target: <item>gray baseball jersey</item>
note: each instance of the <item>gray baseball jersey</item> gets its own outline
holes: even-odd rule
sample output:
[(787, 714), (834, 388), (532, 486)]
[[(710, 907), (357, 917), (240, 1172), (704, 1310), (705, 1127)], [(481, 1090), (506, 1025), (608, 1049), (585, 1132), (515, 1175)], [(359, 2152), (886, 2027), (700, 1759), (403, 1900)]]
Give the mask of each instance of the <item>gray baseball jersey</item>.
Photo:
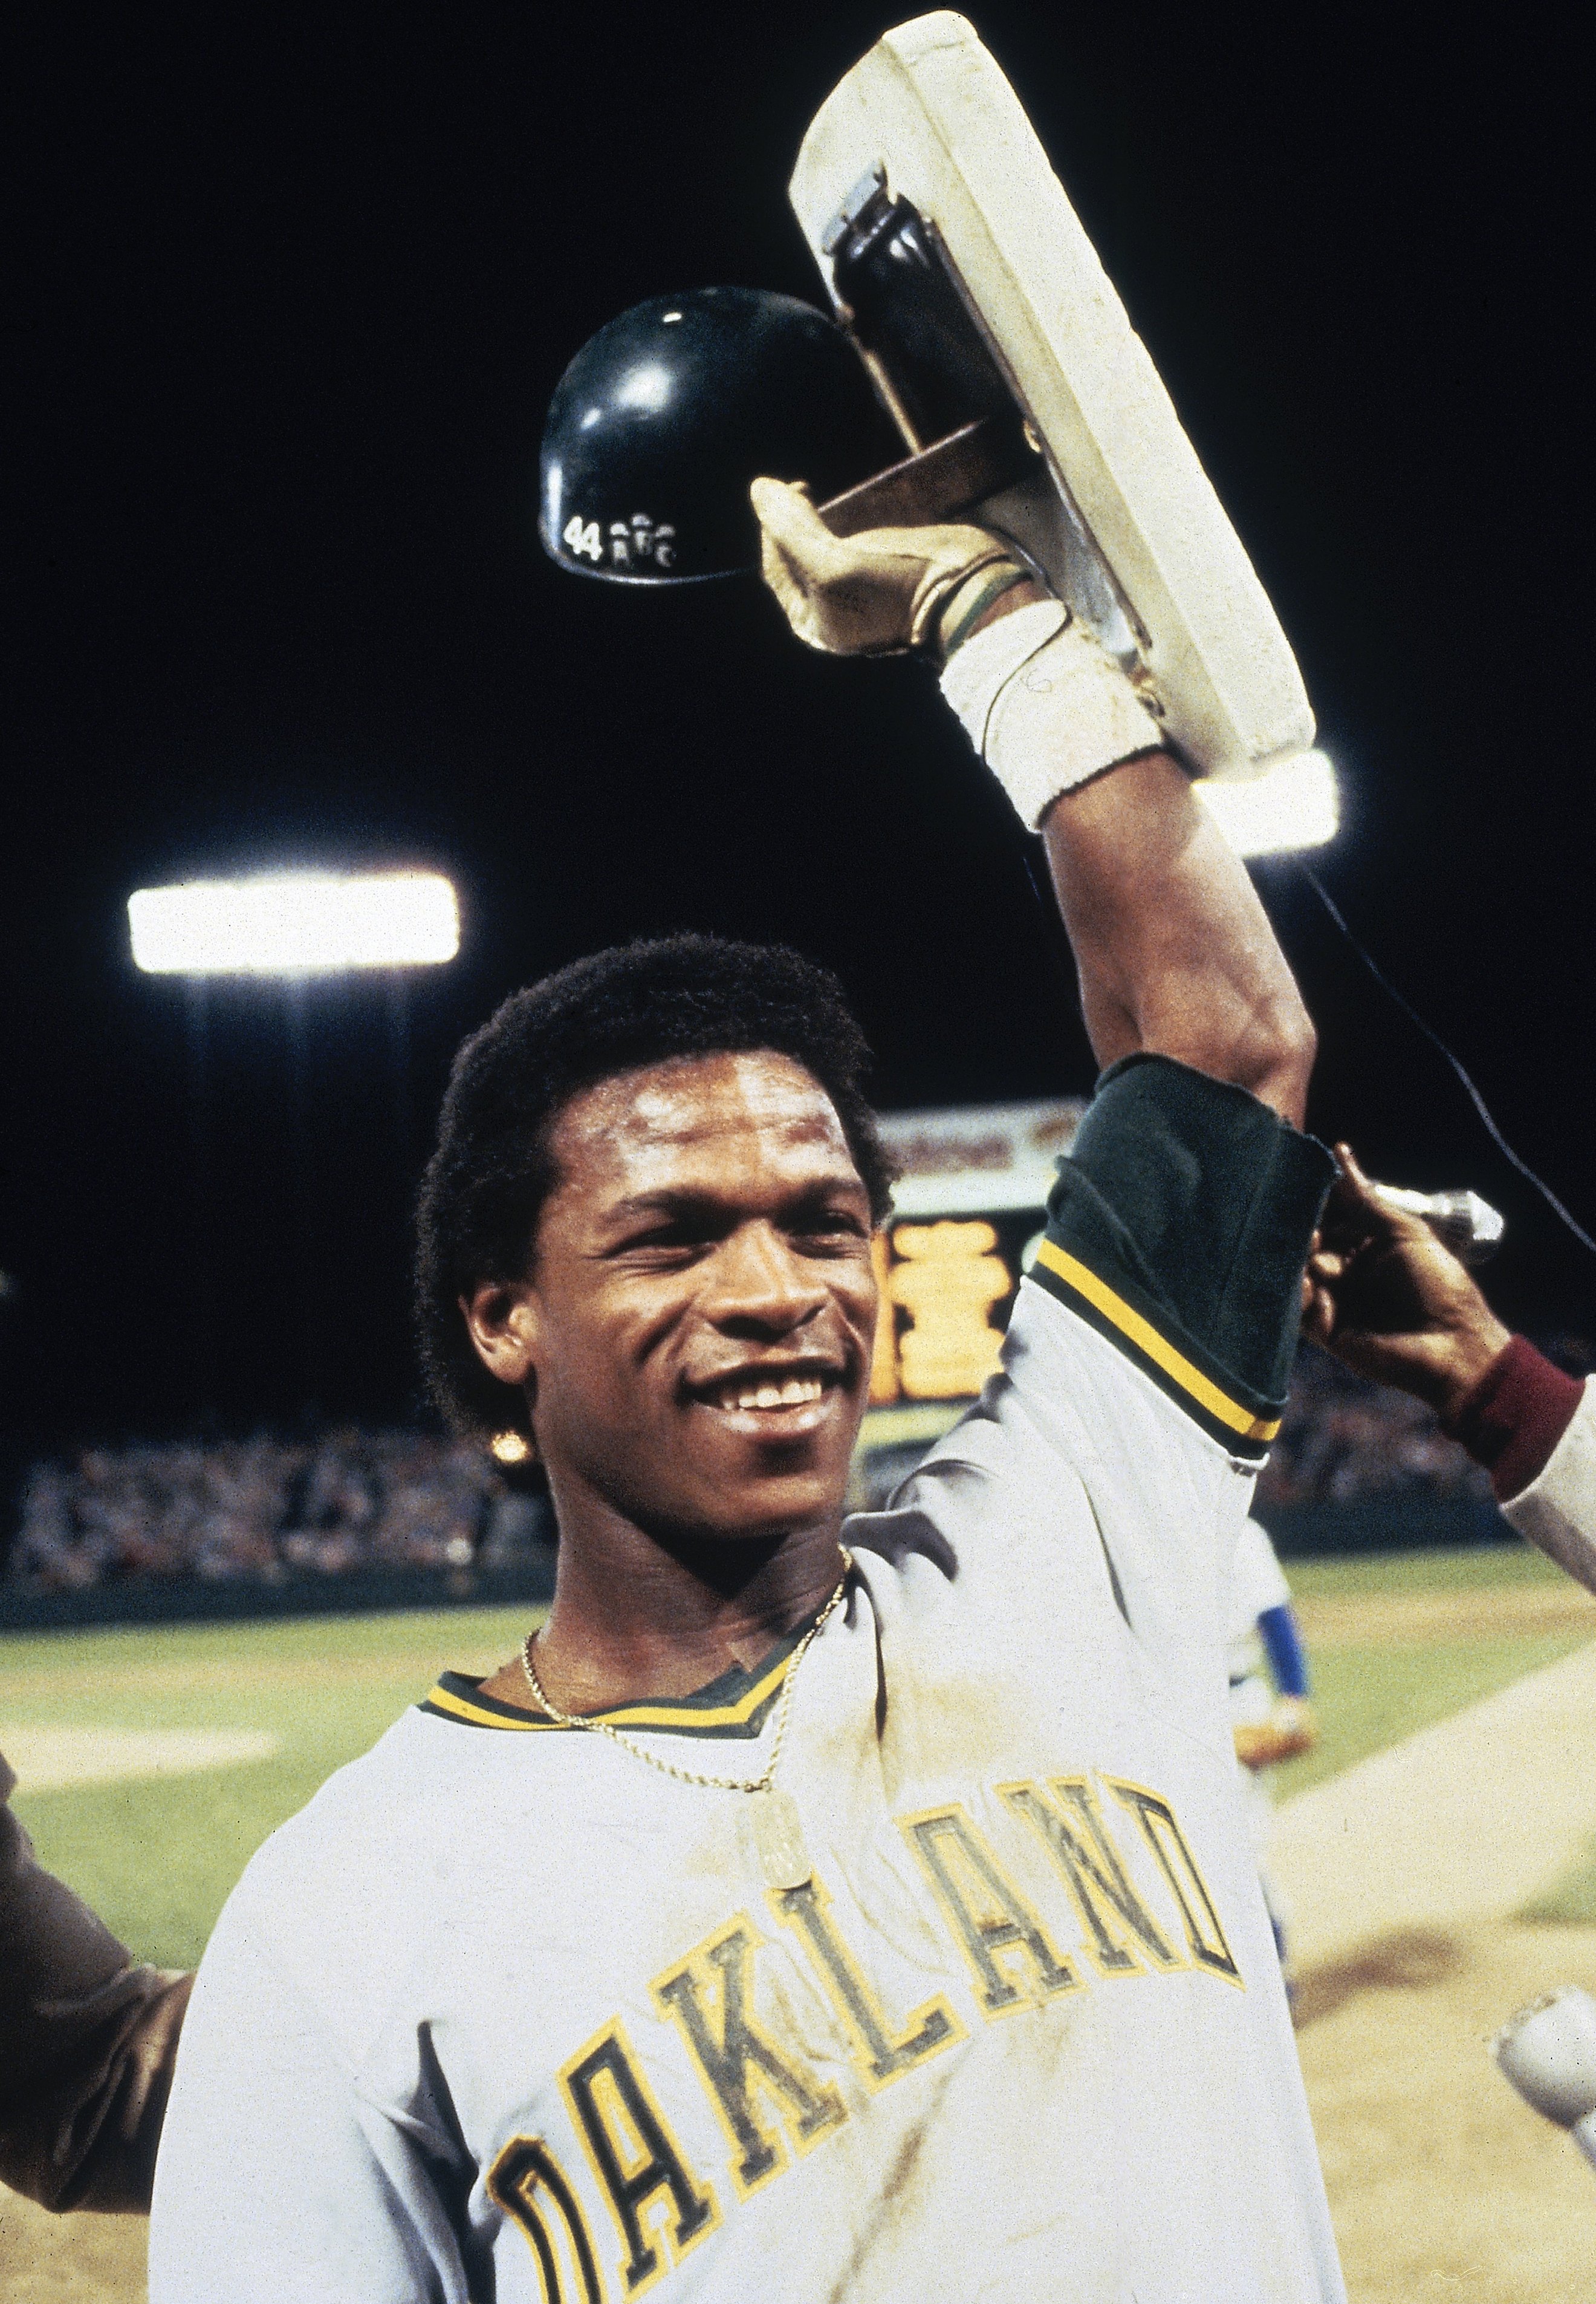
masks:
[(1596, 1380), (1586, 1379), (1582, 1397), (1545, 1467), (1528, 1486), (1503, 1504), (1504, 1514), (1515, 1527), (1586, 1588), (1596, 1592)]
[[(1230, 1557), (1286, 1385), (1300, 1265), (1330, 1164), (1254, 1099), (1161, 1059), (1134, 1059), (1107, 1075), (1054, 1194), (1048, 1236), (1014, 1313), (1001, 1375), (887, 1510), (849, 1523), (857, 1572), (797, 1674), (780, 1779), (800, 1815), (809, 1876), (772, 1886), (749, 1830), (749, 1795), (671, 1781), (611, 1741), (494, 1701), (452, 1673), (259, 1852), (216, 1928), (190, 2016), (156, 2189), (151, 2304), (249, 2304), (615, 2299), (1003, 2300), (1074, 2295), (1110, 2304), (1302, 2304), (1343, 2295), (1274, 1949), (1238, 1808), (1223, 1662)], [(757, 1777), (796, 1639), (682, 1702), (625, 1704), (605, 1716), (659, 1757), (705, 1775)]]

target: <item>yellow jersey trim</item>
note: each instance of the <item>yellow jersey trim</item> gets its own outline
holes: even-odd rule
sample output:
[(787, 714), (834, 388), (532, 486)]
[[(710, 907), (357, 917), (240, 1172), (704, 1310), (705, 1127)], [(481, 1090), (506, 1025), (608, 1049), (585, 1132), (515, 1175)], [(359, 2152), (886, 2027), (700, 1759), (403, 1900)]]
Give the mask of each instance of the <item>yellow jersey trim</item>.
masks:
[(1046, 1237), (1037, 1247), (1034, 1258), (1068, 1283), (1198, 1404), (1229, 1429), (1246, 1439), (1267, 1444), (1278, 1436), (1282, 1419), (1258, 1418), (1227, 1394), (1173, 1346), (1149, 1322), (1085, 1266)]
[(502, 1713), (475, 1705), (439, 1682), (432, 1688), (425, 1700), (426, 1708), (477, 1725), (516, 1731), (552, 1729), (560, 1724), (546, 1716), (528, 1714), (525, 1718), (509, 1719)]
[[(788, 1642), (780, 1656), (737, 1698), (722, 1705), (706, 1707), (689, 1698), (673, 1702), (636, 1702), (580, 1716), (586, 1722), (602, 1722), (629, 1729), (689, 1729), (702, 1732), (744, 1726), (777, 1691), (789, 1668), (794, 1642)], [(492, 1709), (471, 1701), (441, 1681), (429, 1691), (425, 1708), (472, 1724), (517, 1732), (558, 1729), (563, 1724), (538, 1713), (507, 1718), (507, 1707)]]

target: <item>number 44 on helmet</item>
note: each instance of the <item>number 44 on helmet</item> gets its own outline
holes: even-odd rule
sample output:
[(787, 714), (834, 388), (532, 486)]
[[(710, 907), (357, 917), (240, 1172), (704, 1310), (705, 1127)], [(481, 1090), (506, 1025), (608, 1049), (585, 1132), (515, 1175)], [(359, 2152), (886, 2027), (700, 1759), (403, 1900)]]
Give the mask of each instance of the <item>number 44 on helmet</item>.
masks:
[(792, 298), (736, 287), (699, 290), (638, 305), (595, 335), (568, 368), (552, 402), (542, 449), (540, 534), (552, 558), (574, 572), (635, 583), (682, 583), (758, 568), (759, 539), (747, 490), (757, 474), (805, 482), (835, 532), (966, 518), (1003, 535), (1120, 661), (1187, 765), (1209, 777), (1252, 777), (1312, 748), (1314, 722), (1289, 643), (1153, 366), (1013, 91), (965, 18), (938, 11), (890, 31), (832, 92), (806, 132), (789, 190), (830, 294), (836, 320)]

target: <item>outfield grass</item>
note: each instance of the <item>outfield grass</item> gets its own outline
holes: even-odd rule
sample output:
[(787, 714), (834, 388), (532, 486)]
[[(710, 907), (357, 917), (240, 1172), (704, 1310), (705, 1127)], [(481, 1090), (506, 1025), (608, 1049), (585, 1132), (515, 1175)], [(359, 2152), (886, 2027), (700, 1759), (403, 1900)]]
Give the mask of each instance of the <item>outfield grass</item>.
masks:
[(1569, 1580), (1560, 1569), (1526, 1544), (1512, 1543), (1287, 1561), (1284, 1566), (1294, 1594), (1301, 1598), (1372, 1597), (1431, 1592), (1464, 1592), (1492, 1588), (1550, 1587), (1567, 1590)]
[(17, 1797), (13, 1803), (46, 1865), (74, 1885), (139, 1958), (180, 1967), (197, 1961), (222, 1904), (252, 1852), (275, 1826), (299, 1809), (333, 1770), (366, 1750), (445, 1667), (484, 1673), (511, 1655), (536, 1612), (514, 1609), (435, 1613), (0, 1637), (0, 1749), (4, 1725), (258, 1729), (280, 1737), (279, 1749), (266, 1760), (209, 1771)]
[[(1460, 1642), (1322, 1648), (1311, 1656), (1313, 1701), (1321, 1727), (1321, 1741), (1313, 1751), (1273, 1771), (1272, 1783), (1279, 1800), (1342, 1772), (1357, 1761), (1463, 1709), (1516, 1680), (1586, 1645), (1587, 1633), (1512, 1635)], [(1592, 1815), (1596, 1818), (1596, 1788), (1592, 1788)]]
[(1583, 1856), (1566, 1873), (1523, 1908), (1520, 1917), (1528, 1920), (1596, 1927), (1596, 1835), (1592, 1835)]
[[(82, 1893), (141, 1958), (182, 1966), (197, 1960), (224, 1900), (254, 1849), (338, 1766), (367, 1749), (446, 1665), (471, 1673), (490, 1670), (512, 1652), (530, 1617), (514, 1609), (0, 1636), (0, 1749), (6, 1725), (263, 1729), (282, 1740), (270, 1759), (212, 1771), (38, 1794), (15, 1802), (46, 1862)], [(1590, 1636), (1576, 1630), (1321, 1648), (1312, 1659), (1323, 1739), (1316, 1751), (1277, 1773), (1276, 1792), (1283, 1799), (1570, 1652)], [(1290, 1580), (1301, 1597), (1335, 1598), (1488, 1589), (1561, 1580), (1539, 1554), (1506, 1548), (1290, 1563)], [(1592, 1860), (1537, 1904), (1536, 1917), (1596, 1919), (1596, 1843)]]
[[(1310, 1664), (1322, 1740), (1313, 1752), (1274, 1771), (1271, 1781), (1278, 1799), (1285, 1800), (1583, 1646), (1589, 1632), (1575, 1629), (1410, 1643), (1323, 1646), (1310, 1651)], [(1286, 1571), (1296, 1598), (1340, 1600), (1539, 1587), (1567, 1588), (1564, 1573), (1530, 1547), (1503, 1546), (1289, 1562)]]

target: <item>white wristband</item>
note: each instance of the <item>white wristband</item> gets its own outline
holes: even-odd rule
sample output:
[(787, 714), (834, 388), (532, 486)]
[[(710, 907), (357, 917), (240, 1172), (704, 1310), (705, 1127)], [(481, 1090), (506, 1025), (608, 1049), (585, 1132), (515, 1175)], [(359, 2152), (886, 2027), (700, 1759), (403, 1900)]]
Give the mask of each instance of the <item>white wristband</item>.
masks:
[(1058, 795), (1135, 754), (1152, 750), (1164, 741), (1157, 722), (1139, 700), (1126, 673), (1059, 602), (1031, 604), (995, 622), (957, 649), (942, 674), (942, 691), (1028, 828), (1035, 829)]

